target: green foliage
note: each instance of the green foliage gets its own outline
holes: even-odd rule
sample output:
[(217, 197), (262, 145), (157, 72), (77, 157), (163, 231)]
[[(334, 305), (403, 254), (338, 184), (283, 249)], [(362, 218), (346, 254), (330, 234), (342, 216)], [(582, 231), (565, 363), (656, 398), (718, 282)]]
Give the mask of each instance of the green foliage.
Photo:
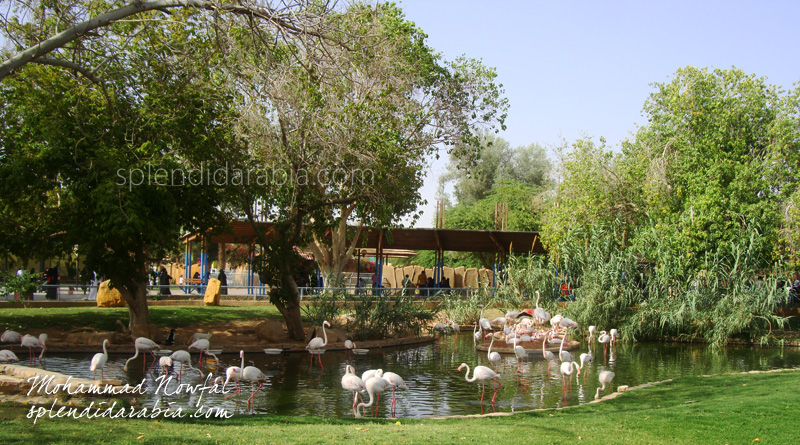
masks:
[(309, 303), (302, 307), (304, 313), (308, 321), (314, 326), (321, 326), (324, 321), (328, 321), (334, 325), (346, 300), (346, 293), (340, 292), (325, 291), (318, 296), (310, 297), (312, 299)]
[[(624, 339), (677, 337), (691, 339), (701, 338), (715, 346), (725, 345), (729, 339), (739, 337), (765, 344), (774, 340), (773, 331), (784, 324), (786, 319), (775, 314), (775, 309), (786, 300), (786, 291), (778, 286), (779, 280), (786, 276), (782, 264), (768, 265), (763, 257), (763, 244), (769, 241), (754, 227), (742, 228), (735, 240), (704, 257), (699, 272), (685, 266), (696, 263), (680, 256), (681, 246), (666, 242), (656, 230), (650, 231), (649, 243), (623, 249), (613, 228), (594, 227), (590, 232), (575, 231), (558, 247), (557, 260), (545, 261), (538, 259), (509, 264), (508, 271), (510, 288), (516, 283), (522, 293), (553, 286), (557, 279), (554, 271), (560, 269), (567, 272), (576, 287), (576, 299), (564, 309), (564, 313), (584, 326), (595, 325), (600, 329), (617, 328)], [(650, 261), (642, 261), (645, 253), (655, 254)], [(557, 310), (545, 298), (543, 307)], [(763, 275), (763, 283), (757, 279)]]
[(401, 336), (419, 336), (423, 332), (429, 321), (433, 319), (436, 311), (424, 308), (415, 302), (412, 296), (405, 296), (401, 293), (391, 298), (375, 298), (367, 297), (354, 299), (352, 304), (353, 318), (348, 322), (347, 329), (353, 333), (355, 340), (380, 339), (394, 335)]
[(14, 273), (8, 273), (0, 275), (0, 280), (4, 283), (2, 288), (0, 288), (0, 297), (6, 297), (15, 293), (19, 293), (21, 295), (30, 295), (38, 289), (39, 284), (36, 280), (36, 277), (24, 271), (22, 275), (18, 275)]

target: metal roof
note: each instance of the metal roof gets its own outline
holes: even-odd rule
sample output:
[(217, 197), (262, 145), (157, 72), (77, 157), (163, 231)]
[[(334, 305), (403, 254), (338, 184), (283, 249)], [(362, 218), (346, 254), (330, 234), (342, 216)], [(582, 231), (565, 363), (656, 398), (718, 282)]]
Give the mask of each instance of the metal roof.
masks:
[[(510, 251), (518, 252), (546, 253), (537, 232), (511, 231), (499, 231), (423, 228), (401, 228), (385, 229), (367, 228), (362, 231), (362, 242), (359, 248), (378, 249), (382, 251), (389, 249), (457, 251), (470, 252), (501, 252), (506, 254)], [(254, 241), (255, 231), (249, 222), (233, 221), (229, 227), (218, 230), (207, 237), (209, 242), (216, 243), (249, 244)], [(276, 235), (273, 231), (273, 224), (265, 222), (256, 223), (265, 229), (266, 233)], [(183, 238), (186, 243), (197, 238), (199, 234), (191, 234)]]

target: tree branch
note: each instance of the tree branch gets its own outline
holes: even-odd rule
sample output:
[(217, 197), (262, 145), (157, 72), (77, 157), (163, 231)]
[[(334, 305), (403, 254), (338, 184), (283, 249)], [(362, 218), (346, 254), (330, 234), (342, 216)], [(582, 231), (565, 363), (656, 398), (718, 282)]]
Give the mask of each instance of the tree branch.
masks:
[(12, 56), (0, 65), (0, 81), (6, 77), (15, 70), (57, 49), (74, 40), (81, 38), (96, 29), (106, 27), (113, 23), (122, 19), (149, 11), (158, 10), (165, 11), (172, 8), (192, 8), (216, 12), (220, 11), (257, 18), (265, 21), (294, 35), (308, 35), (333, 41), (346, 48), (344, 44), (311, 29), (299, 27), (287, 20), (281, 18), (279, 13), (270, 8), (244, 5), (237, 5), (204, 0), (155, 0), (136, 2), (102, 14), (80, 23), (56, 35), (34, 45)]

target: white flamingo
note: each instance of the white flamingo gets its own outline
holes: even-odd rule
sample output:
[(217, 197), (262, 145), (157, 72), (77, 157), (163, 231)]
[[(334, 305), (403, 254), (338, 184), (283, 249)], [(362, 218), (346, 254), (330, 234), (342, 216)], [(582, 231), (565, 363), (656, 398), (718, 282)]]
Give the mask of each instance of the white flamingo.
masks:
[(605, 393), (606, 386), (609, 385), (615, 376), (615, 374), (611, 371), (603, 371), (598, 375), (598, 379), (602, 386), (601, 388), (598, 388), (594, 399), (599, 399), (601, 390), (602, 390), (604, 397)]
[(109, 343), (109, 339), (104, 339), (102, 346), (104, 352), (100, 353), (96, 353), (91, 360), (90, 369), (93, 373), (93, 379), (96, 379), (96, 370), (99, 368), (101, 371), (101, 379), (104, 379), (104, 367), (108, 359), (107, 346)]
[(15, 344), (21, 342), (21, 336), (18, 332), (11, 330), (5, 330), (0, 337), (0, 343), (10, 343)]
[(536, 307), (533, 312), (534, 316), (539, 324), (543, 324), (550, 320), (551, 318), (550, 314), (545, 310), (539, 306), (540, 295), (539, 290), (535, 291), (537, 298), (536, 303)]
[(223, 384), (223, 388), (227, 385), (229, 381), (233, 380), (236, 385), (236, 391), (225, 398), (226, 400), (235, 394), (240, 394), (241, 392), (240, 381), (242, 377), (242, 371), (244, 368), (244, 354), (243, 350), (240, 350), (240, 356), (241, 362), (240, 367), (231, 366), (226, 369), (226, 377)]
[(356, 348), (356, 347), (355, 343), (348, 339), (344, 341), (344, 346), (346, 350), (346, 354), (348, 355), (352, 353), (352, 350)]
[(159, 366), (164, 374), (168, 374), (171, 371), (175, 372), (174, 371), (173, 366), (173, 361), (171, 357), (167, 356), (161, 356), (159, 359)]
[[(372, 407), (376, 400), (376, 394), (379, 402), (380, 395), (389, 385), (387, 381), (381, 377), (377, 376), (373, 376), (364, 383), (369, 397), (369, 403), (360, 403), (356, 406), (355, 415), (356, 418), (360, 418), (361, 414), (359, 410), (368, 407)], [(375, 409), (373, 413), (374, 417), (377, 413), (379, 406), (375, 403)]]
[[(156, 357), (152, 350), (158, 350), (162, 348), (153, 341), (147, 338), (143, 337), (139, 337), (134, 341), (135, 349), (135, 355), (127, 360), (124, 366), (123, 370), (127, 372), (129, 362), (137, 358), (141, 350), (142, 352), (148, 352), (152, 355), (155, 363)], [(143, 359), (143, 372), (145, 371), (146, 359)]]
[(35, 364), (37, 358), (34, 358), (33, 351), (34, 348), (41, 348), (42, 350), (38, 358), (39, 362), (41, 362), (45, 353), (46, 349), (47, 334), (41, 333), (38, 338), (31, 335), (26, 335), (21, 338), (21, 346), (29, 348), (29, 358), (30, 362)]
[(181, 377), (184, 365), (188, 366), (189, 369), (197, 371), (202, 378), (204, 376), (203, 372), (199, 369), (192, 366), (191, 361), (191, 357), (190, 353), (184, 350), (176, 350), (169, 356), (173, 361), (182, 364), (179, 373), (179, 378)]
[(580, 375), (580, 365), (574, 361), (572, 362), (563, 362), (561, 365), (560, 370), (562, 377), (562, 389), (566, 392), (567, 388), (567, 384), (565, 382), (565, 377), (571, 387), (571, 378), (573, 373), (577, 368), (577, 374)]
[[(593, 361), (593, 356), (590, 351), (589, 353), (584, 353), (580, 354), (579, 359), (580, 357), (581, 370), (585, 367), (587, 363)], [(587, 373), (588, 375), (588, 370), (583, 370), (584, 376), (584, 383), (585, 381)]]
[(527, 351), (524, 347), (514, 344), (514, 350), (517, 361), (517, 372), (522, 371), (524, 376), (524, 370), (522, 367), (522, 363), (527, 355)]
[(450, 320), (449, 322), (453, 330), (454, 334), (456, 337), (457, 338), (460, 331), (460, 327), (456, 322), (455, 320)]
[(367, 381), (373, 377), (382, 377), (383, 375), (383, 370), (381, 369), (371, 369), (362, 373), (361, 379), (366, 383)]
[(482, 337), (482, 333), (480, 327), (479, 329), (478, 323), (474, 322), (473, 325), (474, 325), (473, 334), (474, 344), (475, 344), (481, 341)]
[(402, 377), (395, 373), (391, 372), (385, 372), (382, 377), (388, 384), (392, 390), (392, 397), (391, 408), (392, 415), (394, 415), (395, 401), (395, 390), (396, 388), (408, 390), (408, 388), (404, 381)]
[(600, 335), (598, 337), (598, 343), (600, 343), (604, 345), (604, 358), (606, 357), (608, 344), (611, 340), (611, 336), (606, 333), (606, 331), (600, 331)]
[(542, 347), (543, 355), (544, 359), (548, 361), (548, 367), (547, 371), (549, 372), (551, 367), (552, 361), (556, 360), (555, 359), (555, 355), (553, 353), (553, 352), (545, 350), (546, 344), (550, 339), (550, 335), (546, 335), (544, 339), (543, 338)]
[(12, 362), (19, 361), (19, 358), (10, 350), (0, 350), (0, 362)]
[(321, 369), (325, 369), (321, 361), (321, 351), (327, 344), (327, 335), (325, 330), (325, 326), (330, 327), (330, 323), (327, 321), (323, 321), (322, 326), (323, 333), (324, 339), (321, 339), (318, 337), (313, 338), (308, 344), (306, 348), (311, 355), (310, 367), (313, 366), (313, 355), (316, 354), (318, 358)]
[(494, 339), (494, 335), (490, 333), (486, 335), (487, 339), (490, 335), (492, 338), (489, 348), (488, 347), (487, 356), (488, 360), (495, 365), (495, 370), (497, 365), (501, 360), (501, 355), (497, 352), (492, 352), (492, 347)]
[(207, 339), (199, 339), (191, 344), (188, 348), (189, 350), (196, 349), (200, 351), (200, 356), (198, 362), (198, 366), (202, 366), (202, 358), (204, 351), (208, 355), (214, 357), (215, 361), (219, 363), (219, 361), (215, 354), (210, 352), (210, 341)]
[(480, 379), (482, 386), (481, 405), (483, 401), (485, 392), (485, 384), (486, 380), (493, 380), (497, 385), (492, 398), (492, 404), (495, 404), (496, 395), (501, 385), (497, 379), (501, 376), (486, 366), (479, 366), (475, 367), (471, 380), (469, 377), (470, 368), (466, 363), (462, 363), (457, 370), (460, 371), (466, 366), (467, 370), (465, 376), (465, 380), (470, 383)]
[(483, 317), (483, 312), (484, 310), (482, 305), (481, 308), (480, 317), (478, 323), (480, 327), (483, 331), (493, 331), (493, 328), (491, 323), (488, 319)]
[(613, 349), (615, 345), (618, 333), (617, 329), (613, 329), (613, 328), (609, 331), (610, 339), (610, 344), (612, 348)]
[(350, 365), (346, 365), (346, 374), (342, 377), (341, 384), (343, 389), (352, 392), (353, 396), (353, 402), (352, 409), (355, 416), (357, 398), (359, 397), (359, 393), (367, 390), (363, 380), (355, 374), (355, 368)]
[(567, 342), (568, 338), (568, 330), (564, 337), (562, 340), (559, 350), (559, 358), (563, 364), (563, 362), (569, 362), (573, 361), (572, 358), (571, 354), (567, 351), (563, 350), (564, 346)]
[(590, 325), (588, 329), (589, 335), (588, 340), (590, 343), (592, 342), (594, 338), (594, 334), (596, 330), (596, 328), (594, 325)]
[(255, 383), (259, 384), (258, 388), (254, 390), (250, 396), (247, 401), (249, 410), (253, 399), (256, 393), (260, 390), (263, 385), (263, 382), (266, 381), (266, 375), (259, 369), (253, 366), (248, 366), (242, 369), (241, 376), (241, 380), (251, 382), (254, 387)]

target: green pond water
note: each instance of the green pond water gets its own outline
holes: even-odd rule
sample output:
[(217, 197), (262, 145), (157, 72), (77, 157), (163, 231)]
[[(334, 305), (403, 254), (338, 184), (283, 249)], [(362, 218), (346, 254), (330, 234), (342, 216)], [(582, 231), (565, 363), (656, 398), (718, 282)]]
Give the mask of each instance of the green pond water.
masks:
[[(245, 365), (255, 365), (267, 375), (267, 381), (254, 397), (252, 408), (248, 411), (246, 400), (252, 392), (249, 384), (244, 384), (241, 398), (234, 396), (227, 402), (221, 394), (204, 394), (201, 404), (208, 408), (221, 408), (229, 412), (273, 415), (351, 417), (352, 395), (340, 387), (346, 364), (354, 366), (359, 375), (368, 368), (394, 372), (403, 377), (409, 389), (397, 391), (396, 418), (476, 414), (495, 411), (503, 412), (577, 405), (593, 400), (599, 384), (597, 378), (600, 371), (611, 370), (616, 374), (612, 386), (627, 385), (631, 386), (683, 376), (729, 373), (782, 368), (800, 368), (800, 348), (765, 348), (733, 346), (715, 351), (703, 344), (621, 343), (604, 360), (602, 347), (595, 347), (594, 360), (585, 367), (585, 374), (564, 395), (558, 362), (553, 362), (549, 372), (541, 354), (531, 354), (518, 374), (516, 357), (504, 355), (498, 369), (502, 383), (493, 406), (490, 401), (492, 392), (488, 383), (485, 402), (480, 403), (481, 384), (465, 382), (464, 372), (456, 371), (462, 362), (471, 367), (489, 364), (486, 353), (475, 351), (470, 333), (462, 333), (459, 337), (447, 336), (425, 345), (371, 350), (365, 355), (347, 357), (344, 352), (328, 351), (322, 355), (324, 370), (315, 362), (310, 368), (308, 353), (272, 355), (245, 353)], [(178, 394), (164, 395), (175, 391), (178, 382), (174, 378), (167, 391), (156, 391), (159, 383), (156, 379), (161, 373), (156, 364), (143, 374), (141, 359), (132, 361), (128, 372), (123, 372), (123, 365), (130, 356), (111, 355), (105, 369), (105, 378), (117, 378), (127, 383), (138, 384), (144, 379), (149, 394), (139, 398), (144, 407), (166, 406), (194, 411), (200, 394), (182, 391)], [(46, 369), (65, 373), (77, 377), (91, 378), (90, 363), (93, 354), (49, 354), (45, 364)], [(204, 363), (204, 372), (222, 376), (226, 367), (239, 365), (238, 351), (225, 351), (218, 366), (213, 361)], [(196, 372), (188, 371), (181, 379), (182, 384), (194, 386), (204, 382)], [(381, 396), (379, 416), (388, 418), (391, 393)], [(588, 348), (583, 344), (579, 350), (571, 351), (575, 359)], [(147, 367), (153, 362), (148, 358)]]

